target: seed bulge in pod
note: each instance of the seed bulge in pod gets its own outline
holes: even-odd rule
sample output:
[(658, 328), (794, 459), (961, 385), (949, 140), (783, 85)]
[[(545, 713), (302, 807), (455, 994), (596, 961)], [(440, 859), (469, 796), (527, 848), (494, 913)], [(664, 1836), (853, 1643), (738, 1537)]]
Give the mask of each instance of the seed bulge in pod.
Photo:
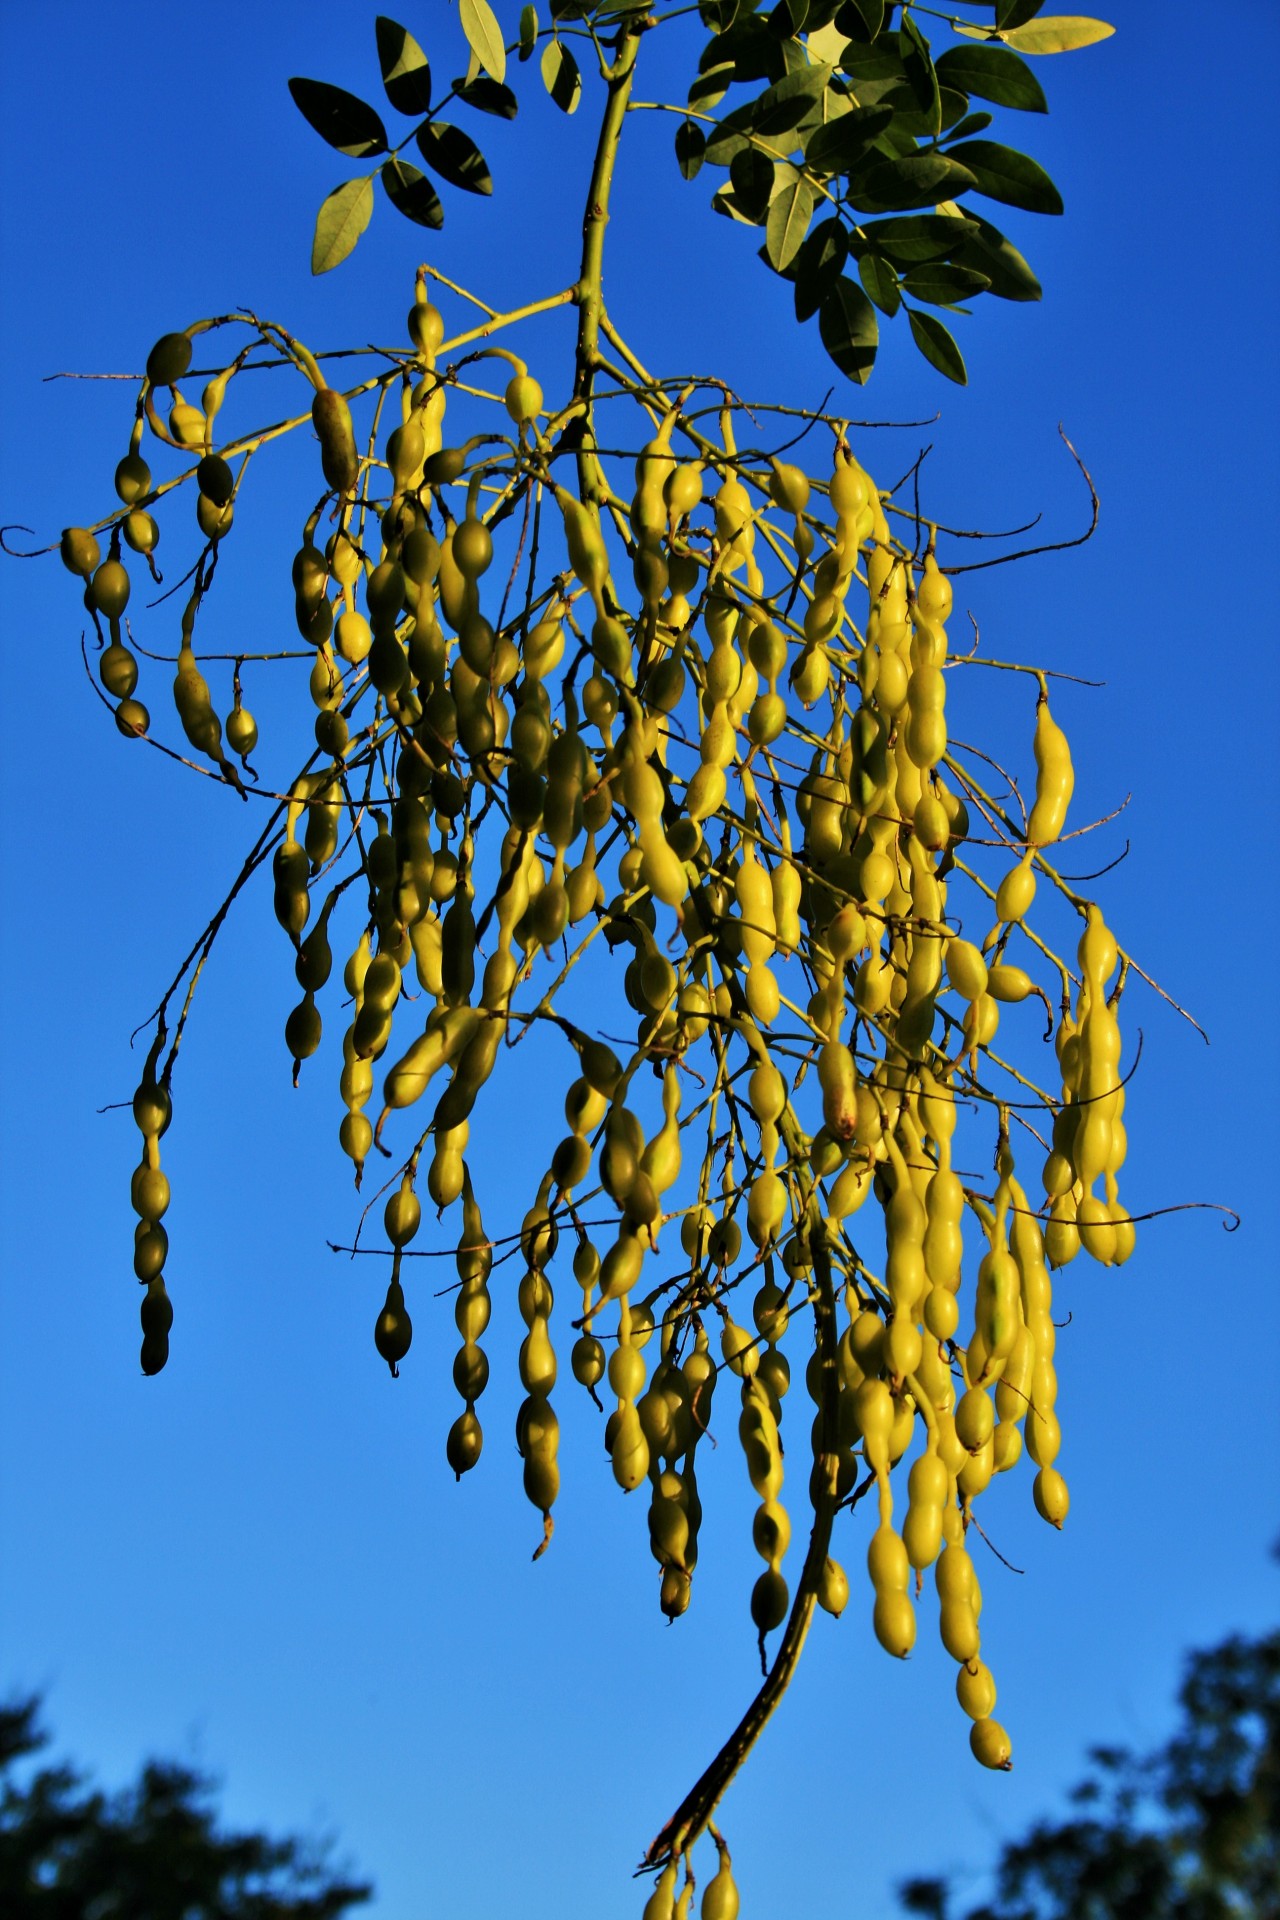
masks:
[(408, 1352), (412, 1336), (412, 1327), (399, 1281), (393, 1278), (389, 1285), (386, 1300), (375, 1324), (375, 1344), (380, 1355), (388, 1364), (394, 1376), (398, 1368), (398, 1363)]
[(206, 454), (200, 461), (196, 470), (197, 485), (201, 494), (220, 508), (231, 502), (235, 486), (235, 476), (228, 462), (218, 454)]
[(167, 420), (170, 433), (179, 446), (193, 450), (204, 443), (206, 428), (205, 416), (199, 408), (178, 400), (171, 409)]
[(99, 678), (107, 692), (117, 699), (124, 699), (133, 693), (138, 677), (137, 661), (129, 649), (119, 643), (112, 642), (103, 652), (98, 661)]
[(973, 1720), (981, 1720), (990, 1717), (996, 1703), (997, 1692), (994, 1680), (988, 1668), (980, 1660), (968, 1665), (961, 1665), (958, 1671), (956, 1685), (957, 1698), (963, 1711)]
[(141, 1344), (140, 1360), (142, 1372), (148, 1376), (153, 1376), (161, 1371), (167, 1362), (169, 1354), (169, 1343), (167, 1334), (146, 1334)]
[(480, 1422), (472, 1409), (468, 1408), (453, 1422), (446, 1440), (446, 1459), (458, 1480), (478, 1462), (482, 1450), (483, 1438)]
[(168, 1251), (168, 1236), (162, 1224), (140, 1220), (135, 1231), (134, 1256), (134, 1272), (140, 1281), (148, 1283), (162, 1274)]
[(995, 1770), (1010, 1771), (1012, 1766), (1011, 1755), (1011, 1742), (1006, 1730), (991, 1718), (983, 1718), (974, 1722), (970, 1732), (970, 1746), (975, 1758), (985, 1767)]
[(417, 585), (426, 585), (438, 576), (441, 560), (440, 544), (429, 527), (423, 525), (410, 532), (402, 545), (400, 561), (406, 576)]
[(505, 389), (504, 402), (510, 417), (518, 425), (533, 421), (542, 409), (544, 396), (540, 383), (526, 372), (514, 376)]
[(410, 339), (419, 352), (431, 358), (444, 340), (444, 320), (439, 310), (430, 301), (424, 300), (415, 303), (408, 315), (407, 326)]
[(313, 424), (320, 443), (322, 468), (328, 485), (344, 495), (353, 491), (359, 471), (359, 459), (356, 449), (350, 409), (344, 397), (330, 388), (325, 388), (315, 394), (312, 404)]
[(121, 524), (125, 542), (133, 551), (145, 554), (153, 552), (159, 543), (160, 529), (153, 517), (143, 509), (132, 509)]
[(88, 595), (91, 606), (108, 619), (117, 619), (122, 616), (128, 603), (130, 592), (130, 583), (127, 571), (119, 560), (110, 557), (99, 565), (90, 582)]
[(166, 1290), (163, 1278), (157, 1277), (150, 1282), (141, 1304), (140, 1316), (143, 1335), (149, 1337), (167, 1337), (173, 1322), (173, 1307)]
[(114, 478), (115, 489), (119, 498), (128, 506), (133, 506), (150, 491), (152, 482), (151, 470), (142, 456), (131, 452), (118, 463)]
[(146, 361), (146, 375), (152, 386), (172, 386), (182, 379), (190, 367), (192, 355), (192, 341), (185, 332), (172, 332), (161, 336), (152, 347)]
[(70, 571), (85, 577), (89, 576), (99, 564), (101, 549), (95, 536), (84, 528), (67, 528), (61, 533), (60, 552), (63, 563)]

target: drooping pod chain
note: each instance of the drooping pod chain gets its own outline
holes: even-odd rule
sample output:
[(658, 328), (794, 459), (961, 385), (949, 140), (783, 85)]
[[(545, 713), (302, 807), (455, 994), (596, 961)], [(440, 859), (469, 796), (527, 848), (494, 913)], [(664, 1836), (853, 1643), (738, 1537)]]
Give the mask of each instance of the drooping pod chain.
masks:
[[(456, 1272), (449, 1464), (459, 1479), (478, 1464), (491, 1359), (524, 1389), (515, 1431), (524, 1486), (549, 1542), (561, 1472), (557, 1348), (600, 1408), (611, 1478), (644, 1505), (660, 1610), (674, 1621), (693, 1603), (718, 1378), (733, 1374), (759, 1563), (743, 1619), (779, 1661), (814, 1602), (839, 1615), (865, 1550), (872, 1632), (901, 1659), (928, 1618), (958, 1666), (957, 1694), (984, 1766), (1010, 1762), (981, 1648), (970, 1527), (991, 1480), (1030, 1461), (1033, 1506), (1056, 1529), (1066, 1521), (1050, 1275), (1082, 1250), (1106, 1266), (1129, 1258), (1135, 1233), (1117, 1186), (1126, 1151), (1120, 999), (1130, 968), (1099, 908), (1076, 897), (1053, 864), (1075, 788), (1070, 749), (1040, 668), (1025, 669), (1034, 797), (1021, 817), (987, 792), (987, 762), (949, 737), (949, 695), (969, 663), (950, 644), (954, 591), (936, 530), (878, 489), (838, 421), (812, 420), (805, 458), (740, 444), (749, 417), (699, 381), (673, 392), (620, 374), (580, 462), (559, 448), (577, 403), (489, 334), (462, 373), (423, 273), (409, 317), (409, 344), (344, 393), (310, 351), (273, 323), (205, 322), (156, 343), (115, 481), (116, 509), (60, 543), (100, 639), (96, 675), (125, 739), (163, 735), (212, 778), (271, 814), (245, 878), (263, 866), (296, 981), (283, 1038), (295, 1077), (329, 1047), (339, 1082), (338, 1143), (358, 1183), (390, 1152), (383, 1220), (390, 1262), (374, 1342), (393, 1373), (409, 1366), (412, 1298), (420, 1341), (437, 1339), (434, 1298), (414, 1264), (440, 1234)], [(237, 323), (280, 358), (315, 446), (276, 661), (220, 644), (216, 579), (233, 564), (245, 469), (268, 451), (237, 415), (247, 348), (219, 349), (199, 408), (181, 396), (195, 354)], [(140, 448), (149, 432), (155, 458), (195, 481), (198, 551), (179, 618), (172, 697), (142, 705), (126, 553), (152, 558), (174, 483), (155, 480)], [(163, 1015), (133, 1107), (144, 1145), (133, 1179), (145, 1373), (168, 1358), (168, 1177), (159, 1164), (175, 1058)], [(526, 1211), (469, 1156), (472, 1118), (507, 1085), (507, 1055), (537, 1032), (541, 1179)], [(711, 1820), (706, 1807), (667, 1860), (645, 1913), (689, 1911), (688, 1850)], [(1058, 957), (1033, 924), (1038, 888), (1060, 888), (1082, 922), (1077, 952)], [(813, 1404), (812, 1473), (781, 1435), (795, 1370)], [(480, 1345), (505, 1284), (524, 1330), (507, 1362)], [(1016, 1121), (1040, 1105), (1042, 1191), (1015, 1162)], [(1043, 1092), (1035, 1008), (1057, 992), (1054, 1090)], [(273, 704), (243, 696), (270, 666), (293, 690), (294, 736)], [(701, 1910), (722, 1920), (738, 1902), (723, 1846)], [(806, 1558), (800, 1523), (837, 1532)], [(845, 1540), (868, 1494), (866, 1548)]]

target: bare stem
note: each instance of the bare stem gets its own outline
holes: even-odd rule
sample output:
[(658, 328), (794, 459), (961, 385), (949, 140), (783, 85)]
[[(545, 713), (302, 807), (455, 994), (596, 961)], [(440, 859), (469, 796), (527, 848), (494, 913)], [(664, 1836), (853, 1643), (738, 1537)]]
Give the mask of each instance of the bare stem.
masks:
[(813, 1471), (814, 1519), (804, 1565), (792, 1609), (768, 1674), (743, 1718), (650, 1845), (644, 1857), (643, 1869), (658, 1868), (693, 1844), (706, 1829), (719, 1802), (750, 1753), (781, 1700), (795, 1672), (812, 1619), (818, 1588), (828, 1555), (837, 1496), (838, 1388), (835, 1302), (830, 1253), (817, 1197), (812, 1195), (807, 1210), (813, 1270), (812, 1299), (821, 1384), (821, 1434)]
[(621, 25), (615, 45), (613, 65), (607, 70), (607, 95), (583, 217), (583, 242), (580, 276), (576, 292), (579, 313), (574, 394), (584, 416), (579, 467), (580, 487), (585, 497), (597, 493), (602, 479), (593, 456), (587, 450), (591, 444), (591, 401), (594, 376), (598, 362), (598, 343), (603, 306), (602, 283), (604, 239), (617, 150), (633, 83), (636, 56), (646, 24), (644, 16), (632, 16)]

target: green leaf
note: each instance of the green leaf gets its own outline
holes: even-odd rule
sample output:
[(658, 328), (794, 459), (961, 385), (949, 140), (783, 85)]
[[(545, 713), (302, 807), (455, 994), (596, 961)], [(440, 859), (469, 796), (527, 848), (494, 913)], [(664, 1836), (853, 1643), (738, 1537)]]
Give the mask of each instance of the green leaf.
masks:
[(918, 138), (931, 140), (955, 127), (963, 117), (968, 106), (968, 96), (950, 87), (940, 87), (937, 108), (927, 114), (916, 108), (914, 95), (908, 87), (891, 87), (881, 97), (880, 104), (895, 108), (895, 118), (891, 132), (895, 137), (901, 134), (913, 141)]
[(785, 184), (772, 200), (768, 209), (765, 246), (769, 263), (780, 273), (785, 272), (793, 261), (808, 230), (816, 202), (816, 195), (811, 183), (801, 175)]
[(906, 74), (895, 40), (891, 37), (869, 46), (853, 42), (847, 47), (841, 61), (841, 68), (852, 79), (861, 99), (860, 82), (892, 79), (900, 83), (905, 81)]
[(375, 109), (343, 89), (318, 81), (295, 77), (288, 81), (289, 90), (295, 103), (309, 123), (331, 146), (348, 157), (365, 158), (387, 150), (388, 142), (384, 124)]
[(967, 385), (967, 373), (962, 355), (954, 339), (946, 327), (934, 316), (908, 308), (908, 317), (915, 344), (926, 360), (948, 379), (960, 385)]
[(1008, 32), (1004, 37), (1008, 45), (1030, 55), (1044, 55), (1077, 49), (1100, 41), (1114, 34), (1114, 27), (1100, 20), (1079, 16), (1051, 16)]
[(419, 225), (435, 230), (443, 226), (444, 212), (439, 199), (429, 180), (419, 169), (396, 157), (385, 161), (380, 171), (383, 188), (392, 203), (402, 215)]
[(878, 345), (878, 325), (873, 307), (861, 289), (847, 278), (841, 277), (824, 298), (819, 310), (819, 328), (822, 342), (829, 356), (847, 378), (864, 385), (873, 367)]
[(992, 124), (993, 116), (987, 111), (966, 114), (946, 135), (947, 142), (966, 138), (984, 130)]
[(819, 173), (844, 173), (854, 167), (893, 119), (892, 106), (881, 105), (856, 109), (814, 130), (805, 147), (806, 164)]
[(848, 41), (848, 36), (844, 35), (833, 23), (811, 30), (806, 36), (806, 44), (811, 61), (824, 62), (833, 67), (838, 65)]
[(314, 276), (329, 271), (347, 257), (368, 224), (373, 206), (372, 178), (363, 176), (343, 184), (325, 199), (318, 213), (312, 247), (311, 270)]
[(567, 47), (554, 39), (545, 46), (541, 60), (541, 73), (547, 91), (557, 106), (567, 114), (572, 114), (578, 106), (581, 94), (581, 80), (576, 60)]
[(974, 224), (964, 218), (922, 214), (863, 223), (862, 232), (866, 244), (875, 251), (883, 254), (897, 266), (908, 268), (921, 262), (946, 259), (965, 240)]
[(934, 305), (951, 306), (989, 289), (990, 278), (980, 270), (952, 264), (935, 263), (921, 265), (908, 273), (903, 282), (904, 290), (913, 297)]
[(975, 219), (965, 222), (964, 236), (951, 251), (951, 258), (958, 264), (970, 266), (986, 275), (990, 282), (989, 291), (997, 297), (1013, 301), (1038, 301), (1042, 296), (1041, 285), (1026, 260), (998, 229), (986, 221)]
[(386, 16), (377, 16), (375, 23), (376, 41), (384, 89), (390, 102), (400, 112), (411, 115), (427, 113), (431, 104), (431, 79), (429, 65), (421, 47), (408, 30)]
[(754, 226), (760, 224), (740, 209), (732, 189), (728, 187), (720, 187), (713, 195), (710, 203), (713, 210), (740, 223)]
[(451, 184), (476, 194), (487, 195), (492, 193), (492, 177), (481, 153), (469, 136), (456, 126), (441, 121), (426, 122), (417, 130), (416, 143), (423, 158), (433, 171)]
[(836, 24), (851, 39), (873, 42), (883, 28), (885, 15), (885, 0), (847, 0), (837, 11)]
[(1060, 214), (1064, 211), (1061, 196), (1048, 174), (1030, 157), (999, 143), (977, 140), (959, 143), (948, 150), (949, 157), (968, 169), (979, 192), (1002, 203), (1039, 213)]
[(764, 91), (751, 106), (753, 131), (766, 137), (788, 132), (800, 125), (824, 93), (833, 68), (823, 64), (803, 68), (787, 75)]
[(798, 251), (794, 263), (796, 317), (798, 321), (806, 321), (819, 311), (822, 301), (840, 279), (848, 254), (848, 242), (844, 227), (836, 216), (826, 219), (810, 232)]
[(772, 31), (782, 40), (803, 34), (810, 12), (810, 0), (778, 0), (772, 12), (768, 17), (768, 23)]
[(858, 261), (858, 272), (861, 283), (869, 298), (887, 317), (893, 317), (899, 309), (901, 302), (896, 273), (889, 264), (868, 250)]
[(935, 136), (941, 129), (941, 105), (939, 83), (928, 44), (910, 13), (905, 13), (899, 36), (899, 46), (906, 74), (926, 123), (925, 132)]
[(1039, 12), (1045, 0), (996, 0), (996, 11), (995, 25), (997, 30), (1002, 32), (1008, 29), (1017, 27), (1031, 19)]
[(459, 0), (459, 17), (467, 42), (482, 67), (500, 84), (505, 78), (505, 48), (501, 28), (487, 0)]
[(743, 218), (754, 224), (763, 224), (774, 188), (775, 164), (768, 156), (748, 147), (734, 157), (729, 170), (735, 205)]
[(964, 163), (950, 154), (918, 153), (913, 157), (879, 161), (850, 181), (850, 195), (858, 205), (872, 212), (902, 210), (934, 204), (939, 199), (953, 196), (975, 185), (975, 176)]
[(772, 82), (782, 77), (788, 71), (782, 44), (770, 29), (766, 21), (754, 13), (748, 13), (710, 41), (699, 58), (699, 71), (705, 71), (726, 61), (732, 61), (736, 82), (745, 83), (762, 79)]
[(731, 30), (742, 7), (742, 0), (698, 0), (698, 11), (703, 24), (715, 34), (719, 34)]
[(457, 95), (465, 104), (489, 115), (510, 121), (518, 116), (518, 100), (509, 87), (481, 74), (471, 80), (454, 82)]
[(687, 97), (689, 106), (711, 110), (720, 103), (735, 77), (733, 62), (724, 62), (698, 75), (690, 86)]
[(1002, 45), (985, 44), (950, 48), (939, 57), (937, 68), (939, 80), (969, 95), (1015, 109), (1043, 113), (1048, 111), (1046, 98), (1033, 72), (1019, 56)]
[(680, 170), (685, 180), (692, 180), (700, 170), (703, 163), (706, 141), (701, 129), (692, 121), (684, 120), (677, 129), (675, 137), (675, 153)]
[(536, 8), (530, 3), (522, 8), (519, 25), (519, 48), (518, 57), (521, 62), (527, 61), (535, 50), (538, 33), (538, 18)]

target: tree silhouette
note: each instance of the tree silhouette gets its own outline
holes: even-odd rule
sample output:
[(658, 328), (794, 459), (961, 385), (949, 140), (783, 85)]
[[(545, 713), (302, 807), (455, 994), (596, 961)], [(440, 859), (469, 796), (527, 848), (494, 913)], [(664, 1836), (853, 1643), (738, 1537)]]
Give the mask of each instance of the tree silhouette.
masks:
[[(996, 1899), (970, 1910), (964, 1920), (1274, 1920), (1280, 1913), (1280, 1642), (1279, 1631), (1253, 1641), (1238, 1635), (1191, 1655), (1179, 1695), (1183, 1722), (1167, 1744), (1142, 1758), (1117, 1747), (1093, 1749), (1091, 1771), (1071, 1795), (1075, 1811), (1063, 1821), (1038, 1821), (1024, 1838), (1004, 1844), (996, 1872)], [(899, 1886), (904, 1911), (936, 1920), (952, 1915), (951, 1890), (944, 1878), (918, 1878)]]
[(114, 1794), (103, 1793), (66, 1762), (27, 1770), (21, 1765), (48, 1744), (35, 1697), (0, 1706), (0, 1909), (12, 1920), (335, 1920), (371, 1897), (371, 1885), (349, 1879), (329, 1865), (327, 1843), (220, 1831), (213, 1802), (215, 1782), (176, 1761), (145, 1762), (135, 1783)]

